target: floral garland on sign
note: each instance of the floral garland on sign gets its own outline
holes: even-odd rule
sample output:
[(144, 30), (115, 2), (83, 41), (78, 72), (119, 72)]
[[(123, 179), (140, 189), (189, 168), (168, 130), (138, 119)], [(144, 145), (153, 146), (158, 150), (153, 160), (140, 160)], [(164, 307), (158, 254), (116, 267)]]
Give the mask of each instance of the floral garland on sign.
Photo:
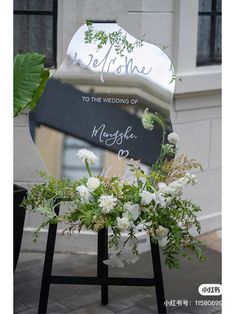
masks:
[[(135, 263), (139, 258), (139, 245), (143, 240), (138, 239), (138, 233), (143, 232), (150, 236), (151, 241), (160, 243), (163, 247), (163, 254), (165, 254), (165, 263), (170, 268), (180, 267), (178, 258), (179, 254), (190, 259), (193, 253), (202, 261), (204, 257), (201, 249), (202, 243), (192, 235), (191, 231), (194, 227), (200, 234), (200, 225), (197, 219), (197, 213), (202, 209), (191, 201), (183, 198), (183, 189), (188, 185), (194, 185), (197, 181), (195, 175), (188, 172), (192, 169), (202, 167), (195, 159), (189, 159), (184, 155), (176, 155), (179, 138), (176, 133), (170, 133), (167, 137), (168, 143), (165, 143), (165, 125), (163, 119), (157, 114), (150, 113), (146, 108), (142, 118), (143, 128), (152, 131), (157, 123), (163, 128), (163, 139), (159, 158), (153, 165), (148, 174), (141, 168), (140, 161), (130, 160), (128, 165), (132, 175), (131, 180), (122, 179), (117, 176), (107, 177), (102, 175), (92, 176), (91, 166), (99, 159), (94, 153), (86, 149), (79, 150), (77, 156), (86, 166), (89, 176), (73, 181), (66, 179), (59, 180), (40, 172), (40, 176), (46, 177), (47, 183), (34, 185), (23, 203), (26, 208), (34, 212), (40, 213), (46, 217), (35, 233), (35, 242), (41, 228), (50, 224), (65, 223), (69, 226), (63, 231), (71, 233), (76, 230), (80, 231), (83, 227), (94, 231), (98, 231), (104, 228), (112, 228), (112, 234), (109, 238), (109, 246), (114, 250), (108, 260), (102, 261), (107, 265), (123, 267), (125, 263)], [(61, 204), (66, 206), (67, 210), (65, 214), (57, 216), (54, 209)]]

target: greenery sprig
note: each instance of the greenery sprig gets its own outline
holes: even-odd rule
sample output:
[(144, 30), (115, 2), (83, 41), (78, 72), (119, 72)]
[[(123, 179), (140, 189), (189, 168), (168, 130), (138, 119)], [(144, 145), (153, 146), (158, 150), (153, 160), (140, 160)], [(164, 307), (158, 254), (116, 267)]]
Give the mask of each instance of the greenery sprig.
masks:
[(117, 55), (124, 56), (125, 51), (129, 53), (132, 52), (135, 48), (143, 46), (143, 40), (137, 40), (133, 42), (129, 42), (127, 39), (126, 33), (125, 35), (122, 30), (112, 32), (108, 33), (102, 30), (95, 30), (95, 29), (91, 21), (86, 21), (87, 26), (88, 28), (85, 32), (85, 37), (84, 39), (85, 43), (95, 43), (97, 44), (97, 48), (98, 50), (102, 48), (107, 44), (113, 46), (115, 51)]

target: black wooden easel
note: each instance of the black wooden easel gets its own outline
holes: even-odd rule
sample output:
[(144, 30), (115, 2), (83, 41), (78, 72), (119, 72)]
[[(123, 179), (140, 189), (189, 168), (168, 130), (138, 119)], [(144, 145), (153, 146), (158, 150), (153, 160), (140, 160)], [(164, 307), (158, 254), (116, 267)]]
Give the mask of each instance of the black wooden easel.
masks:
[[(165, 300), (163, 280), (161, 265), (159, 248), (158, 244), (152, 243), (150, 240), (154, 278), (130, 278), (108, 277), (108, 266), (103, 263), (103, 260), (108, 259), (108, 229), (103, 229), (98, 232), (97, 264), (97, 277), (73, 276), (64, 276), (52, 275), (53, 260), (57, 230), (57, 224), (50, 224), (48, 234), (42, 278), (39, 303), (38, 309), (38, 313), (42, 314), (47, 312), (47, 308), (50, 286), (52, 284), (61, 284), (84, 285), (101, 285), (101, 305), (108, 305), (108, 285), (129, 286), (155, 286), (156, 295), (157, 301), (158, 313), (166, 313), (166, 308), (164, 304)], [(59, 214), (59, 206), (54, 210), (57, 215)]]
[[(157, 128), (150, 132), (144, 129), (141, 123), (141, 119), (125, 110), (119, 109), (117, 105), (104, 103), (98, 105), (91, 102), (83, 102), (81, 97), (89, 95), (77, 90), (71, 86), (51, 78), (47, 83), (44, 93), (36, 107), (30, 114), (31, 132), (33, 136), (33, 130), (35, 126), (44, 125), (60, 131), (71, 136), (85, 140), (96, 146), (107, 149), (107, 147), (96, 138), (92, 138), (90, 133), (95, 124), (99, 125), (103, 124), (106, 116), (105, 122), (108, 129), (113, 132), (118, 129), (124, 129), (129, 125), (134, 126), (134, 133), (138, 136), (139, 142), (130, 141), (125, 144), (130, 153), (129, 157), (139, 159), (144, 163), (148, 165), (152, 165), (160, 153), (162, 137), (161, 129)], [(155, 286), (158, 309), (158, 313), (166, 313), (164, 290), (159, 248), (158, 244), (151, 243), (151, 251), (152, 257), (154, 278), (121, 278), (108, 276), (108, 266), (102, 262), (108, 258), (108, 230), (104, 229), (98, 232), (97, 267), (97, 277), (81, 277), (52, 275), (53, 260), (57, 230), (57, 225), (51, 224), (49, 228), (45, 257), (42, 279), (38, 313), (46, 313), (50, 286), (52, 284), (101, 285), (101, 304), (104, 305), (108, 304), (108, 285), (139, 286)], [(114, 144), (108, 149), (116, 153), (120, 150), (120, 145)], [(168, 126), (167, 134), (171, 132), (172, 128), (170, 120), (167, 120)], [(59, 207), (54, 211), (59, 215)], [(148, 141), (143, 140), (148, 137)], [(86, 119), (87, 115), (91, 118)]]

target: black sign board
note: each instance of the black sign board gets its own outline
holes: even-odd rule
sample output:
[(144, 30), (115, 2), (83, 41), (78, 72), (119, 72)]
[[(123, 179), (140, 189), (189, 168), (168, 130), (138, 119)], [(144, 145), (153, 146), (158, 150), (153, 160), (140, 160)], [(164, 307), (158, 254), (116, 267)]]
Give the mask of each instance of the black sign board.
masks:
[[(158, 126), (152, 131), (145, 130), (142, 125), (141, 118), (123, 109), (116, 103), (110, 103), (110, 98), (97, 97), (97, 95), (87, 94), (80, 91), (69, 85), (65, 84), (58, 80), (51, 78), (48, 82), (45, 90), (35, 110), (31, 113), (30, 118), (34, 120), (38, 126), (44, 125), (62, 132), (66, 134), (86, 141), (94, 145), (108, 150), (117, 153), (119, 159), (129, 158), (140, 159), (143, 164), (152, 165), (159, 155), (162, 141), (162, 129)], [(169, 133), (172, 129), (170, 121), (168, 121)]]

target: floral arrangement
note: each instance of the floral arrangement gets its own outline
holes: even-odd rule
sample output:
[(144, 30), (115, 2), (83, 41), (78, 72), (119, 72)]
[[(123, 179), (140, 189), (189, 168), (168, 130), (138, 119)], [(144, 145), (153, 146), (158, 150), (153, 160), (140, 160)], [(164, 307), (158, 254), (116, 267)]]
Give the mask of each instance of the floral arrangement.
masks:
[[(117, 176), (107, 177), (103, 175), (93, 176), (91, 168), (97, 160), (97, 156), (92, 152), (85, 149), (78, 150), (77, 156), (87, 168), (88, 177), (82, 177), (75, 181), (67, 179), (59, 180), (41, 173), (46, 179), (46, 183), (34, 185), (23, 204), (31, 211), (40, 213), (45, 216), (45, 220), (35, 233), (35, 241), (40, 229), (51, 223), (56, 224), (64, 221), (68, 227), (63, 231), (72, 233), (76, 230), (80, 231), (83, 227), (97, 232), (103, 228), (111, 228), (112, 234), (109, 238), (109, 245), (114, 251), (108, 260), (102, 261), (107, 265), (123, 267), (125, 263), (135, 263), (139, 258), (139, 245), (138, 232), (144, 232), (150, 236), (151, 241), (162, 243), (166, 266), (170, 268), (180, 267), (178, 258), (179, 254), (190, 259), (193, 253), (202, 261), (204, 258), (201, 247), (202, 243), (190, 233), (193, 227), (200, 233), (200, 225), (197, 219), (197, 214), (201, 208), (190, 200), (183, 199), (183, 189), (188, 185), (194, 185), (197, 181), (195, 175), (188, 172), (194, 168), (201, 168), (200, 164), (194, 159), (189, 159), (184, 155), (177, 155), (178, 135), (174, 132), (169, 134), (166, 141), (166, 136), (164, 120), (157, 114), (150, 113), (146, 108), (142, 118), (142, 123), (144, 128), (151, 131), (157, 122), (163, 129), (163, 138), (159, 158), (152, 166), (148, 174), (141, 168), (140, 161), (130, 160), (128, 164), (132, 179), (125, 180)], [(67, 211), (64, 215), (57, 216), (54, 209), (60, 204), (66, 204)], [(124, 231), (127, 237), (121, 237)]]

